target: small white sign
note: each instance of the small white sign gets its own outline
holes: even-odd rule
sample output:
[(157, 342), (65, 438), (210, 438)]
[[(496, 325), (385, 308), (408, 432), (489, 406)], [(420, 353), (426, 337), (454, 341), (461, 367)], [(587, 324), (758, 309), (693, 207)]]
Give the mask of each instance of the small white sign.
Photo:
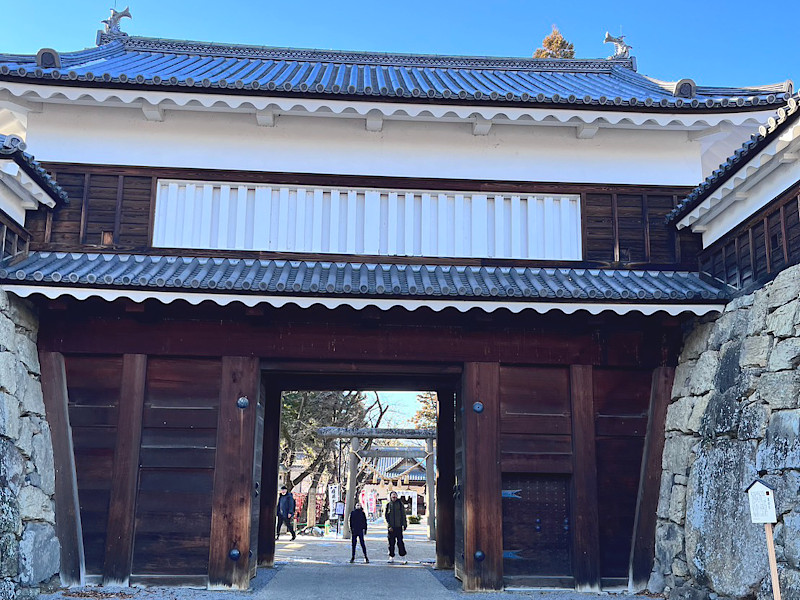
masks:
[(774, 495), (774, 490), (762, 481), (757, 479), (747, 488), (752, 523), (769, 523), (773, 524), (777, 522)]

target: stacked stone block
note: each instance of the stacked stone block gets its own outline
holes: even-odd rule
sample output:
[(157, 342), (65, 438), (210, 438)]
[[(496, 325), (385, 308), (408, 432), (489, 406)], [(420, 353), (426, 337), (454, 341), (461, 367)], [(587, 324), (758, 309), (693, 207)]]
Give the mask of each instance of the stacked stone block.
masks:
[(746, 489), (758, 476), (775, 487), (779, 521), (774, 530), (783, 598), (800, 598), (800, 382), (800, 267), (794, 267), (779, 274), (773, 281), (754, 293), (735, 299), (717, 319), (697, 322), (687, 336), (676, 372), (671, 402), (667, 415), (657, 527), (655, 564), (648, 586), (650, 593), (662, 593), (671, 600), (744, 599), (772, 600), (763, 525), (751, 524)]
[(38, 320), (28, 303), (9, 295), (0, 288), (0, 600), (32, 598), (51, 583), (59, 569), (60, 548), (56, 537), (54, 505), (55, 475), (50, 431), (45, 416), (36, 343)]

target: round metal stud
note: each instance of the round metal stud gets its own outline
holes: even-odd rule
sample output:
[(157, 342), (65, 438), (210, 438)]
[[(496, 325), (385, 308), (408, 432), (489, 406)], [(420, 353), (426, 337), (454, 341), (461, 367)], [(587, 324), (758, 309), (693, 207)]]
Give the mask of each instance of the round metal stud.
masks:
[(475, 402), (472, 407), (474, 412), (478, 413), (482, 413), (484, 409), (484, 406), (482, 402)]
[(240, 551), (235, 548), (229, 551), (229, 558), (234, 561), (238, 561), (241, 555)]
[(241, 409), (246, 409), (249, 405), (249, 399), (244, 396), (237, 399), (237, 407)]
[(474, 553), (474, 557), (476, 561), (481, 562), (485, 559), (485, 555), (483, 551), (479, 550), (478, 550)]

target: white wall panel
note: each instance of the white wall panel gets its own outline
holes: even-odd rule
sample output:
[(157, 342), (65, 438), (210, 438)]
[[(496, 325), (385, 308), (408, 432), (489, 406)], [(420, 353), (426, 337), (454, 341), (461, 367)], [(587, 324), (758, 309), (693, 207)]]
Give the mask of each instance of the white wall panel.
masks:
[(453, 193), (444, 191), (397, 192), (393, 190), (289, 186), (160, 180), (158, 186), (153, 244), (157, 247), (277, 251), (313, 253), (567, 260), (581, 260), (580, 202), (578, 195), (521, 195)]

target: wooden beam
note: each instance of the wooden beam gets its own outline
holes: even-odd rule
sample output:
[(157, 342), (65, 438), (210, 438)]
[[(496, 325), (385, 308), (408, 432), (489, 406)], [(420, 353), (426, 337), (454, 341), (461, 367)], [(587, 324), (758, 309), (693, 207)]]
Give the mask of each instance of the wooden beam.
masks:
[(436, 569), (453, 569), (455, 559), (455, 501), (454, 497), (455, 473), (455, 442), (454, 419), (455, 395), (453, 391), (437, 391), (437, 458), (436, 489)]
[(570, 385), (572, 417), (573, 469), (573, 521), (572, 525), (575, 587), (579, 591), (600, 591), (598, 504), (595, 427), (592, 367), (587, 365), (571, 365), (570, 370)]
[(222, 358), (222, 381), (218, 417), (214, 485), (212, 496), (212, 510), (209, 564), (209, 589), (230, 588), (245, 589), (249, 587), (250, 572), (249, 567), (251, 512), (251, 504), (254, 493), (253, 471), (260, 371), (257, 358), (227, 356)]
[(356, 437), (361, 438), (384, 439), (432, 439), (436, 437), (436, 431), (427, 429), (356, 428), (330, 427), (318, 428), (317, 433), (320, 437), (327, 438), (349, 438)]
[(134, 533), (135, 507), (138, 484), (139, 458), (146, 379), (147, 357), (141, 354), (125, 354), (123, 358), (117, 429), (109, 507), (103, 576), (103, 585), (128, 585), (131, 573)]
[(280, 435), (281, 405), (281, 393), (280, 389), (268, 386), (266, 390), (261, 483), (258, 555), (258, 566), (263, 567), (272, 567), (274, 563), (277, 508), (276, 500), (278, 492), (278, 459)]
[(463, 587), (464, 591), (500, 590), (503, 586), (502, 512), (499, 437), (500, 408), (499, 403), (499, 363), (465, 363), (463, 379), (464, 423), (464, 560)]
[(641, 467), (641, 471), (632, 540), (629, 573), (629, 590), (635, 592), (646, 588), (653, 564), (655, 545), (656, 513), (660, 489), (661, 475), (661, 461), (665, 440), (665, 423), (675, 371), (674, 367), (659, 367), (653, 370), (648, 421)]
[(41, 383), (47, 419), (51, 432), (54, 459), (55, 477), (56, 531), (60, 546), (60, 574), (62, 583), (66, 585), (83, 585), (85, 573), (84, 560), (84, 552), (72, 437), (68, 411), (68, 396), (64, 360), (63, 354), (55, 352), (40, 352)]

